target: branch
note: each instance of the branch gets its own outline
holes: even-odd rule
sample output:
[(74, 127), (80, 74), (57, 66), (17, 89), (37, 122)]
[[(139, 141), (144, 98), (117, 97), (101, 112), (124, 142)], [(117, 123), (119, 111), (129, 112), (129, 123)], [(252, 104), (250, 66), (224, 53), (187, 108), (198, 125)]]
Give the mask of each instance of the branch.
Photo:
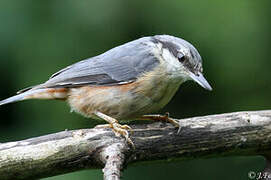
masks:
[(123, 138), (115, 136), (111, 129), (98, 128), (66, 131), (16, 142), (4, 143), (0, 144), (0, 179), (34, 179), (62, 174), (83, 169), (103, 168), (104, 176), (105, 180), (120, 179), (120, 171), (129, 164), (135, 162), (177, 158), (180, 160), (201, 157), (212, 157), (234, 155), (263, 155), (270, 154), (271, 150), (271, 111), (240, 112), (183, 119), (179, 121), (182, 127), (179, 134), (177, 134), (178, 130), (171, 125), (166, 123), (157, 122), (149, 124), (143, 124), (131, 125), (134, 130), (130, 135), (136, 149), (134, 149), (128, 145)]

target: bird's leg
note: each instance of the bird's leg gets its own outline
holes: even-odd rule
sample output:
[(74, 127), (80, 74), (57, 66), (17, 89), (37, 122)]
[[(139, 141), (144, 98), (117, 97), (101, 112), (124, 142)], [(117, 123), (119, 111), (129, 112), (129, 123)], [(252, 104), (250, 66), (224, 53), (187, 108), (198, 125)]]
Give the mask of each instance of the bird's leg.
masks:
[(146, 120), (150, 120), (159, 121), (166, 122), (170, 123), (179, 128), (180, 128), (180, 125), (178, 121), (174, 120), (174, 119), (169, 117), (169, 113), (168, 112), (164, 115), (144, 115), (139, 119)]
[(110, 124), (99, 125), (96, 127), (101, 128), (112, 128), (112, 129), (115, 134), (115, 135), (119, 137), (121, 134), (126, 140), (126, 141), (134, 147), (134, 145), (130, 138), (129, 139), (129, 134), (127, 130), (132, 130), (132, 128), (127, 125), (123, 125), (119, 124), (119, 122), (115, 119), (109, 116), (98, 111), (94, 113), (94, 114), (100, 118), (108, 122)]

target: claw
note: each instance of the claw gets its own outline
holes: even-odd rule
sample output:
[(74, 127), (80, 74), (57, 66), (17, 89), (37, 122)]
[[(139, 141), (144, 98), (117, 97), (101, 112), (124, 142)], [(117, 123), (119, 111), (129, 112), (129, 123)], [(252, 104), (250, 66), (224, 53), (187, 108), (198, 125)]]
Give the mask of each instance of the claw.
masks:
[(132, 128), (130, 126), (126, 125), (121, 125), (121, 128), (124, 129), (128, 130), (132, 130)]
[(129, 134), (128, 130), (132, 131), (132, 128), (130, 126), (126, 125), (122, 125), (116, 122), (108, 124), (97, 125), (96, 128), (111, 128), (117, 137), (123, 136), (128, 143), (129, 144), (134, 148), (135, 148), (134, 144), (130, 138), (129, 139)]
[(179, 122), (171, 118), (167, 117), (167, 122), (168, 122), (172, 124), (176, 127), (180, 128), (180, 126)]
[(111, 124), (112, 126), (112, 128), (114, 132), (117, 136), (122, 135), (124, 138), (125, 136), (126, 141), (134, 148), (134, 145), (132, 141), (129, 137), (129, 134), (127, 130), (132, 130), (132, 128), (127, 125), (121, 125), (117, 122), (115, 122)]
[(167, 113), (169, 112), (165, 113), (165, 115), (144, 115), (142, 118), (142, 119), (151, 120), (161, 121), (170, 123), (176, 127), (180, 128), (180, 125), (178, 121), (174, 120), (174, 119), (169, 117), (169, 113)]
[(101, 119), (103, 119), (109, 123), (109, 124), (95, 126), (98, 128), (112, 128), (113, 131), (117, 137), (118, 137), (122, 135), (130, 145), (134, 148), (136, 148), (135, 147), (131, 139), (129, 138), (129, 134), (127, 130), (132, 130), (132, 128), (131, 127), (127, 125), (123, 125), (119, 124), (117, 120), (109, 116), (98, 111), (93, 113)]

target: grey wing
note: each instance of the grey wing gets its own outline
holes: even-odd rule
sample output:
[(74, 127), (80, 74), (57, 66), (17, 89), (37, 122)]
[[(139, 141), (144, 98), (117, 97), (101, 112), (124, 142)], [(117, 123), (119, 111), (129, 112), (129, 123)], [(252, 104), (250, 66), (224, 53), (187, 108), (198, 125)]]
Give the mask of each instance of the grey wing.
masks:
[(98, 56), (81, 61), (66, 68), (56, 73), (46, 82), (37, 88), (52, 87), (76, 87), (86, 85), (98, 86), (101, 85), (110, 85), (123, 84), (131, 82), (136, 80), (142, 74), (151, 70), (159, 64), (159, 60), (151, 52), (153, 47), (150, 46), (144, 43), (147, 39), (142, 37), (141, 39), (134, 41), (125, 44), (112, 49)]

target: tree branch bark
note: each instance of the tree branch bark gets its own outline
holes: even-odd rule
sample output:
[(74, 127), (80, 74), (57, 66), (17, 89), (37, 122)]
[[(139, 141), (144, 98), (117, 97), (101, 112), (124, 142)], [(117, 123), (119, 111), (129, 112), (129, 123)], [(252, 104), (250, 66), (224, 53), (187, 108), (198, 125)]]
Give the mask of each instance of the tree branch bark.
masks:
[(134, 149), (125, 142), (124, 138), (116, 137), (110, 129), (97, 128), (66, 131), (48, 135), (15, 142), (3, 143), (0, 144), (0, 179), (34, 179), (62, 174), (83, 169), (103, 168), (104, 176), (106, 180), (120, 179), (121, 170), (129, 164), (136, 162), (178, 158), (180, 160), (201, 157), (210, 157), (234, 155), (268, 155), (271, 151), (271, 110), (266, 111), (241, 112), (190, 118), (180, 120), (181, 129), (178, 135), (178, 130), (169, 124), (158, 122), (147, 124), (142, 124), (132, 125), (133, 131), (130, 135), (135, 147)]

